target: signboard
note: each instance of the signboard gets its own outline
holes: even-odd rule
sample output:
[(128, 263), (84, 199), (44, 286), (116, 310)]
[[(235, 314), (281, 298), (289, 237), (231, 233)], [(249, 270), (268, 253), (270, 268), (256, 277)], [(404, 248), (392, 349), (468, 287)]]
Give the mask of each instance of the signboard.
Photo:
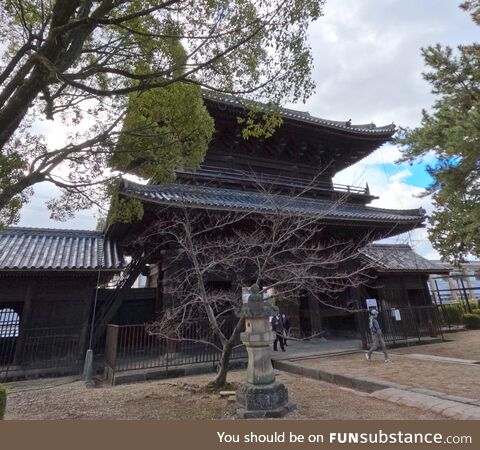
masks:
[(366, 304), (368, 309), (374, 309), (378, 310), (378, 307), (377, 300), (373, 298), (369, 298), (371, 299), (366, 299)]
[(393, 310), (395, 311), (395, 320), (397, 321), (401, 321), (401, 317), (400, 310), (398, 309)]

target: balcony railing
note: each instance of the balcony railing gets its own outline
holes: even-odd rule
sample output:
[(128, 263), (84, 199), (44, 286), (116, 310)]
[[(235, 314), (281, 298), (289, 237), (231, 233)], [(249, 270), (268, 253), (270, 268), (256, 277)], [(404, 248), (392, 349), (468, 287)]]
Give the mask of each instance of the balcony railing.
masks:
[(303, 178), (292, 177), (280, 175), (254, 173), (231, 168), (208, 166), (202, 166), (199, 170), (195, 172), (182, 169), (176, 169), (178, 175), (198, 180), (209, 181), (214, 182), (259, 184), (265, 187), (271, 186), (281, 188), (291, 188), (313, 192), (337, 192), (350, 194), (370, 196), (370, 192), (367, 184), (365, 187), (353, 186), (329, 182), (324, 180), (311, 180)]

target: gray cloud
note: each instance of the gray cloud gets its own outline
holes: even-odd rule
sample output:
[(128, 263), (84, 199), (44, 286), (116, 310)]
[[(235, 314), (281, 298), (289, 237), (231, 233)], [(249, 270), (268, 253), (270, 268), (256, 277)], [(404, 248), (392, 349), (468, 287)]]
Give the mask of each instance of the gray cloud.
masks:
[(325, 7), (325, 15), (312, 26), (310, 36), (315, 61), (314, 76), (317, 83), (317, 93), (309, 99), (305, 106), (311, 113), (328, 118), (342, 120), (351, 118), (355, 122), (367, 123), (373, 120), (378, 124), (391, 123), (413, 126), (418, 123), (421, 109), (433, 103), (429, 85), (420, 76), (425, 67), (419, 49), (439, 42), (453, 46), (462, 43), (473, 42), (478, 32), (469, 15), (459, 9), (457, 0), (330, 0)]
[[(366, 123), (373, 121), (380, 125), (393, 122), (403, 126), (415, 126), (419, 123), (421, 109), (430, 107), (433, 100), (429, 86), (422, 78), (421, 74), (425, 69), (419, 48), (440, 42), (452, 46), (472, 42), (477, 38), (478, 30), (467, 14), (458, 8), (459, 0), (328, 0), (324, 16), (311, 26), (310, 42), (314, 56), (314, 78), (317, 84), (317, 91), (305, 104), (288, 106), (325, 118)], [(418, 189), (397, 179), (388, 179), (380, 168), (383, 160), (388, 159), (392, 149), (386, 146), (371, 156), (367, 167), (364, 162), (339, 174), (336, 179), (342, 182), (353, 184), (370, 180), (373, 192), (384, 197), (377, 201), (378, 206), (384, 206), (388, 203), (402, 196), (402, 207), (424, 206), (428, 210), (432, 209), (427, 200), (415, 198)], [(57, 193), (52, 185), (43, 184), (35, 188), (36, 193), (31, 203), (24, 208), (21, 224), (27, 226), (94, 228), (96, 221), (93, 211), (81, 212), (76, 218), (65, 223), (56, 222), (49, 219), (49, 213), (43, 203)], [(426, 256), (437, 256), (426, 239), (425, 230), (415, 232), (412, 240)], [(406, 168), (399, 166), (399, 172)]]

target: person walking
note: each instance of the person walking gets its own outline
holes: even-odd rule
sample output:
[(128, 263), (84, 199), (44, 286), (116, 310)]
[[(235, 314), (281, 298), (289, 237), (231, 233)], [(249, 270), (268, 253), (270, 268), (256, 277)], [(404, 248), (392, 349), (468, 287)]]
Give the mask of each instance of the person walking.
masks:
[(390, 362), (387, 351), (385, 342), (383, 336), (383, 334), (377, 319), (378, 317), (378, 311), (374, 309), (370, 310), (369, 323), (369, 327), (372, 337), (373, 343), (371, 347), (365, 355), (366, 361), (371, 361), (372, 353), (380, 347), (383, 351), (385, 363)]
[(284, 331), (284, 343), (285, 347), (288, 346), (287, 343), (287, 339), (289, 332), (290, 326), (290, 322), (288, 317), (286, 314), (282, 314), (282, 319)]
[(282, 351), (285, 351), (284, 342), (284, 338), (283, 334), (284, 332), (284, 328), (282, 318), (280, 314), (276, 314), (276, 315), (272, 317), (271, 323), (272, 327), (272, 331), (275, 332), (275, 340), (273, 344), (273, 350), (278, 352), (277, 347), (277, 343), (279, 343)]

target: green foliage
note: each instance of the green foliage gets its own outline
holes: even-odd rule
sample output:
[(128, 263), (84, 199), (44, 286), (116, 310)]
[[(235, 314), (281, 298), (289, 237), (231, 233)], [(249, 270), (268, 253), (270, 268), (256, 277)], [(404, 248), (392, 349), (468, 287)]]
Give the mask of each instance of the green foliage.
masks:
[[(2, 44), (0, 69), (0, 224), (11, 224), (19, 221), (19, 210), (32, 193), (31, 187), (42, 181), (53, 183), (62, 191), (62, 197), (48, 204), (54, 218), (65, 220), (78, 210), (96, 206), (105, 207), (108, 200), (107, 187), (118, 174), (133, 173), (155, 183), (173, 179), (175, 167), (196, 168), (201, 162), (213, 131), (213, 124), (202, 104), (200, 89), (250, 98), (278, 105), (307, 99), (315, 89), (311, 74), (313, 63), (308, 40), (309, 24), (321, 16), (325, 0), (178, 0), (162, 2), (155, 0), (111, 1), (27, 0), (5, 0), (0, 2), (0, 40)], [(247, 114), (244, 135), (268, 137), (280, 123), (279, 115), (274, 114)], [(41, 119), (60, 121), (68, 127), (67, 143), (63, 148), (51, 148), (38, 130), (44, 129)], [(140, 209), (129, 202), (129, 208), (138, 217)], [(30, 132), (35, 122), (35, 133)], [(129, 214), (120, 214), (124, 220)]]
[(471, 329), (480, 329), (480, 315), (476, 314), (465, 313), (463, 317), (464, 325), (465, 323), (466, 328)]
[(247, 139), (251, 137), (258, 138), (266, 138), (271, 137), (277, 128), (280, 127), (283, 121), (279, 113), (272, 112), (259, 114), (254, 107), (252, 108), (245, 117), (238, 117), (237, 122), (243, 125), (242, 134), (243, 138)]
[(453, 303), (455, 304), (451, 304), (439, 306), (439, 310), (441, 313), (445, 322), (451, 324), (458, 324), (456, 325), (462, 324), (463, 320), (463, 315), (465, 312), (462, 306), (457, 303)]
[(155, 89), (139, 94), (135, 93), (131, 95), (127, 114), (119, 140), (110, 160), (110, 164), (114, 169), (138, 175), (158, 183), (170, 181), (174, 178), (174, 170), (178, 167), (197, 169), (204, 157), (213, 133), (214, 126), (213, 121), (204, 106), (200, 87), (183, 83), (176, 83), (160, 89)]
[(479, 302), (477, 300), (473, 299), (472, 300), (468, 300), (468, 304), (471, 310), (475, 309), (479, 307)]
[(120, 197), (118, 194), (118, 188), (111, 188), (111, 204), (107, 220), (107, 224), (120, 223), (130, 223), (139, 220), (143, 217), (144, 211), (142, 202), (134, 198)]
[(475, 308), (473, 309), (472, 310), (472, 314), (480, 315), (480, 308)]
[(473, 20), (478, 24), (480, 25), (480, 0), (468, 0), (466, 1), (459, 6), (466, 11), (469, 11), (471, 15)]
[(0, 419), (1, 421), (4, 417), (5, 412), (6, 408), (7, 394), (6, 388), (4, 386), (0, 385)]
[(17, 223), (20, 218), (19, 212), (31, 192), (27, 189), (11, 190), (12, 185), (20, 174), (25, 170), (25, 162), (18, 150), (13, 148), (5, 150), (4, 154), (0, 153), (0, 200), (5, 197), (3, 208), (0, 205), (0, 232), (4, 224)]
[(97, 219), (96, 230), (98, 231), (102, 231), (102, 232), (106, 229), (107, 223), (107, 221), (105, 217), (101, 217)]
[[(480, 255), (480, 179), (478, 175), (480, 167), (480, 69), (480, 46), (476, 44), (458, 47), (457, 51), (439, 44), (421, 50), (426, 64), (431, 70), (423, 76), (433, 87), (432, 91), (437, 97), (431, 112), (423, 111), (421, 126), (414, 129), (402, 129), (397, 137), (397, 142), (402, 146), (403, 160), (412, 162), (419, 158), (434, 154), (436, 158), (435, 164), (427, 168), (434, 181), (426, 193), (433, 193), (434, 212), (430, 218), (431, 227), (429, 231), (430, 239), (443, 258), (456, 262), (461, 262), (470, 254)], [(463, 4), (472, 12), (472, 17), (478, 17), (478, 1)]]

